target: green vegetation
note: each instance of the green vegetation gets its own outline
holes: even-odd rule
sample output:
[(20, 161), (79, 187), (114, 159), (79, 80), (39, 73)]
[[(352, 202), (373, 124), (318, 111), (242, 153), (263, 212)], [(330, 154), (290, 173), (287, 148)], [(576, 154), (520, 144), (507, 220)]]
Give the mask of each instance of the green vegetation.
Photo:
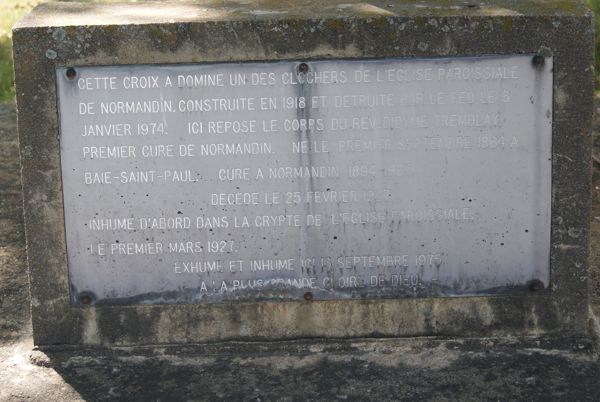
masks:
[[(16, 21), (38, 4), (46, 0), (0, 0), (2, 4), (0, 6), (0, 101), (8, 101), (14, 99), (13, 75), (13, 71), (11, 45), (11, 27)], [(596, 45), (596, 86), (600, 89), (600, 49), (600, 0), (586, 0), (596, 14), (596, 32), (597, 36)], [(78, 0), (81, 1), (116, 1), (114, 0)], [(127, 1), (137, 1), (135, 0), (124, 0)], [(70, 1), (68, 0), (59, 0), (62, 1)]]
[(0, 41), (0, 102), (12, 99), (14, 95), (13, 80), (12, 76), (13, 74), (10, 46), (10, 41), (3, 37)]
[(14, 23), (42, 0), (2, 0), (2, 4), (0, 7), (0, 102), (14, 99), (13, 75), (13, 71), (11, 45), (11, 28)]

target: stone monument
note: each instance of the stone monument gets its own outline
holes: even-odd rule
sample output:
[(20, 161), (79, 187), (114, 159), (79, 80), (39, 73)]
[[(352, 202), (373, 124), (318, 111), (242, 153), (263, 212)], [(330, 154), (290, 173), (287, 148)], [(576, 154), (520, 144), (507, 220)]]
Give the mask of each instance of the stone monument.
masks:
[(134, 345), (293, 338), (444, 335), (457, 336), (523, 335), (542, 333), (582, 334), (588, 329), (587, 288), (591, 121), (593, 81), (593, 14), (580, 1), (489, 1), (479, 4), (456, 1), (284, 2), (257, 2), (224, 2), (104, 4), (58, 3), (41, 5), (14, 27), (13, 36), (26, 226), (35, 342), (39, 345)]

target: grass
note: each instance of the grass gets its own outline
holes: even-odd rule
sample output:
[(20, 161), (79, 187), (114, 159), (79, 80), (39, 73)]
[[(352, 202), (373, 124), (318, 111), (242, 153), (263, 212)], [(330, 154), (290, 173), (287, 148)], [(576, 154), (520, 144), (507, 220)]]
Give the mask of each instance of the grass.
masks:
[[(12, 55), (11, 48), (12, 44), (11, 37), (11, 27), (15, 22), (29, 11), (36, 5), (45, 0), (0, 0), (0, 101), (9, 101), (14, 99), (13, 72)], [(596, 46), (596, 87), (600, 90), (600, 73), (599, 69), (600, 63), (600, 0), (586, 0), (589, 6), (593, 9), (596, 14), (596, 31), (597, 35)], [(82, 1), (115, 1), (113, 0), (79, 0)]]
[(12, 54), (11, 48), (12, 44), (11, 37), (11, 28), (14, 23), (42, 0), (1, 0), (2, 4), (0, 7), (0, 101), (8, 101), (14, 99), (13, 73)]
[(13, 72), (12, 57), (10, 48), (11, 44), (9, 38), (2, 38), (0, 41), (0, 102), (1, 102), (13, 99), (14, 95), (13, 79), (12, 78)]

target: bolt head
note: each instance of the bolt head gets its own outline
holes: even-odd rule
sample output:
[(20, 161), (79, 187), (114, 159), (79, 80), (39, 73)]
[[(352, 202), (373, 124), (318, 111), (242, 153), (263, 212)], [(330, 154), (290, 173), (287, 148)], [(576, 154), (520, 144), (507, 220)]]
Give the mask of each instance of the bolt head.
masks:
[(66, 70), (65, 74), (68, 79), (72, 80), (76, 77), (77, 73), (75, 69), (71, 67)]
[(532, 63), (534, 67), (539, 69), (543, 67), (545, 63), (545, 59), (544, 56), (540, 55), (535, 55), (532, 59)]
[(298, 67), (298, 71), (301, 73), (307, 73), (309, 69), (309, 68), (308, 64), (304, 63), (301, 63)]

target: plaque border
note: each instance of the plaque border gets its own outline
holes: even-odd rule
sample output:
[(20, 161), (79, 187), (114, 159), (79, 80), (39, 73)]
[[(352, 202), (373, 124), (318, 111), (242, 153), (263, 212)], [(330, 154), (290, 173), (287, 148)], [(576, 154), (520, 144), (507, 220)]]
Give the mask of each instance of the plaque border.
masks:
[[(393, 290), (384, 290), (382, 295), (372, 295), (355, 297), (360, 300), (406, 298), (470, 297), (483, 296), (512, 295), (523, 293), (530, 293), (530, 286), (539, 286), (537, 292), (544, 293), (550, 285), (550, 256), (548, 252), (547, 259), (548, 271), (544, 275), (543, 282), (535, 277), (529, 280), (509, 285), (497, 286), (462, 292), (443, 291), (419, 292), (415, 290), (412, 296), (410, 291), (400, 292), (395, 296)], [(165, 304), (185, 304), (183, 292), (178, 290), (170, 290), (163, 293), (159, 292), (151, 292), (121, 297), (95, 299), (94, 293), (84, 290), (75, 295), (74, 291), (76, 287), (72, 280), (72, 273), (73, 265), (69, 258), (67, 249), (67, 262), (69, 274), (71, 304), (75, 306), (84, 306), (80, 298), (89, 296), (88, 302), (95, 305), (121, 305), (148, 304), (152, 305)], [(454, 60), (462, 62), (463, 64), (483, 59), (490, 62), (502, 62), (516, 55), (480, 55), (476, 57), (464, 57), (458, 56), (450, 58), (446, 57), (410, 58), (393, 58), (327, 59), (311, 60), (312, 63), (330, 60), (349, 62), (375, 61), (379, 60), (394, 61), (400, 66), (405, 62), (415, 61), (422, 62), (430, 61), (438, 62), (437, 67)], [(208, 66), (215, 68), (232, 64), (242, 68), (244, 64), (252, 64), (252, 67), (256, 68), (263, 64), (268, 67), (273, 63), (289, 63), (289, 65), (299, 65), (303, 60), (276, 60), (278, 61), (256, 62), (203, 63), (195, 64), (161, 64), (151, 65), (145, 64), (101, 66), (92, 66), (93, 68), (100, 67), (125, 67), (132, 66), (145, 68), (154, 67), (159, 69), (180, 66), (191, 68), (198, 66)], [(215, 300), (214, 294), (205, 300), (197, 300), (199, 292), (189, 291), (196, 303), (232, 303), (262, 301), (267, 302), (290, 301), (297, 301), (303, 299), (298, 290), (292, 297), (292, 292), (287, 292), (290, 296), (277, 299), (276, 297), (251, 300), (251, 297), (246, 296), (238, 300), (234, 295), (231, 299)], [(61, 75), (66, 73), (72, 68), (76, 71), (80, 68), (91, 67), (74, 65), (68, 68), (60, 67), (56, 69), (58, 126), (60, 132), (61, 120), (60, 83)], [(314, 297), (313, 300), (350, 300), (355, 298), (339, 289), (334, 289), (333, 293), (338, 296), (324, 298)], [(545, 69), (543, 73), (553, 77), (552, 68), (552, 63), (547, 60), (553, 57), (548, 55), (545, 62)], [(532, 64), (531, 68), (535, 68), (533, 61), (537, 54), (520, 54), (520, 56)], [(537, 172), (546, 179), (546, 174), (551, 175), (545, 168)], [(75, 85), (75, 81), (68, 84), (64, 83), (63, 93), (68, 92), (68, 85)], [(544, 127), (539, 131), (545, 136), (552, 133), (547, 132), (548, 128)], [(547, 238), (547, 246), (550, 247), (550, 227), (548, 227)], [(61, 180), (64, 180), (64, 175), (69, 173), (61, 168)], [(65, 232), (65, 239), (67, 244), (69, 235)], [(63, 141), (62, 132), (58, 140)], [(123, 262), (119, 262), (120, 266), (127, 265)], [(532, 154), (535, 158), (539, 158), (538, 154)], [(301, 292), (310, 292), (310, 289), (306, 289)], [(63, 190), (63, 206), (65, 196)], [(544, 196), (550, 197), (550, 192)], [(436, 64), (431, 64), (435, 68)]]

